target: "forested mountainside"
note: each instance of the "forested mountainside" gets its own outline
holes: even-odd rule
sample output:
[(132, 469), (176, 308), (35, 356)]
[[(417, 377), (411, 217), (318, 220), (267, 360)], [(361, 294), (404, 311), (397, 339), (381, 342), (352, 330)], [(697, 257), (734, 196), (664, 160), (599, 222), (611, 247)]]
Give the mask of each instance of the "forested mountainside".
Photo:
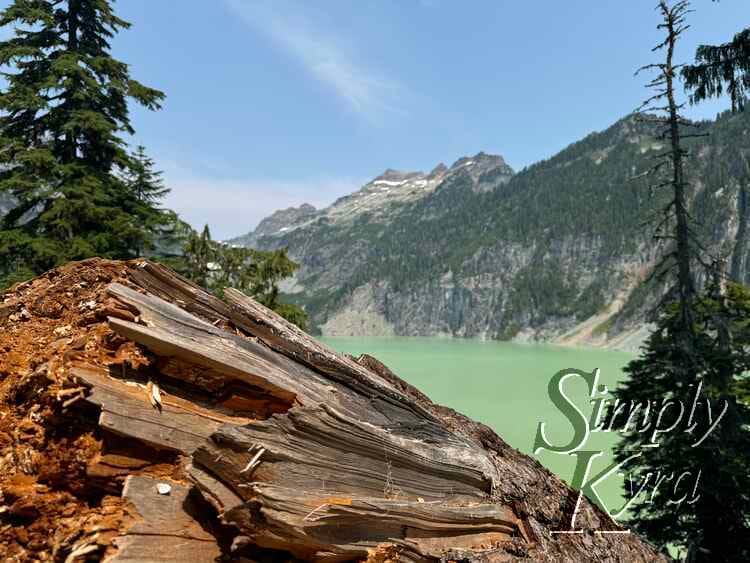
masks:
[[(652, 191), (643, 175), (653, 164), (653, 157), (665, 150), (664, 143), (654, 140), (652, 127), (629, 115), (601, 133), (593, 133), (549, 159), (516, 173), (500, 157), (481, 154), (457, 161), (450, 169), (440, 165), (428, 174), (389, 171), (326, 209), (314, 210), (311, 206), (280, 212), (265, 220), (254, 233), (233, 240), (268, 249), (286, 246), (302, 266), (289, 290), (308, 309), (313, 324), (325, 334), (443, 335), (600, 342), (627, 347), (638, 340), (627, 340), (643, 323), (658, 288), (643, 284), (663, 249), (652, 238), (656, 211), (664, 204), (669, 192)], [(746, 156), (750, 147), (750, 116), (726, 114), (699, 124), (699, 131), (709, 135), (690, 142), (691, 207), (709, 249), (727, 256), (736, 277), (747, 280), (746, 209), (743, 182), (747, 177)]]

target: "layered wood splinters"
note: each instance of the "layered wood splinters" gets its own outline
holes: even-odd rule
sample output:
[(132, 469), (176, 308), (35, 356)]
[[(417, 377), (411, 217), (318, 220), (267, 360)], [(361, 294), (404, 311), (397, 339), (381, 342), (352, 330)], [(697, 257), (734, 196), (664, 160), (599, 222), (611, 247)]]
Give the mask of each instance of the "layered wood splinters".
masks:
[[(260, 448), (244, 469), (240, 471), (241, 474), (249, 472), (253, 469), (260, 463), (260, 459), (263, 454), (266, 450), (262, 446)], [(256, 446), (252, 446), (251, 450), (255, 449)]]
[[(655, 559), (656, 551), (633, 535), (614, 539), (606, 536), (554, 537), (551, 532), (567, 520), (563, 509), (570, 489), (533, 460), (509, 447), (488, 428), (435, 403), (368, 355), (356, 359), (336, 353), (243, 294), (227, 289), (225, 303), (158, 264), (91, 261), (68, 268), (117, 268), (118, 273), (94, 295), (100, 325), (85, 325), (98, 344), (77, 344), (75, 330), (64, 362), (65, 389), (55, 389), (55, 402), (66, 404), (81, 417), (98, 417), (99, 442), (86, 470), (91, 486), (122, 496), (124, 511), (108, 536), (100, 536), (95, 547), (116, 563), (137, 560), (214, 561), (218, 556), (326, 561), (362, 560), (383, 550), (400, 561), (451, 560), (500, 561), (518, 558), (552, 561), (607, 557), (615, 550), (634, 560)], [(609, 518), (585, 500), (579, 508), (578, 522), (595, 530), (607, 524)], [(70, 541), (69, 555), (90, 548)], [(106, 343), (107, 354), (96, 353)]]
[(150, 402), (154, 408), (161, 409), (162, 403), (160, 389), (158, 385), (149, 380), (146, 388), (148, 396)]

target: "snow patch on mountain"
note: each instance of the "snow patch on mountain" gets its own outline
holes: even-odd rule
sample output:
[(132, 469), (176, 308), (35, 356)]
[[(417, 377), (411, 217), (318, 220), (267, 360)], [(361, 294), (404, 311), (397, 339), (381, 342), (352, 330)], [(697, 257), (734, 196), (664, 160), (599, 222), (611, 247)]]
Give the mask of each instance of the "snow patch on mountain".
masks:
[(254, 231), (230, 241), (235, 244), (254, 246), (261, 237), (269, 238), (280, 237), (319, 221), (326, 221), (332, 224), (355, 221), (364, 214), (370, 215), (372, 220), (386, 221), (394, 208), (414, 202), (429, 196), (444, 182), (459, 174), (469, 174), (473, 191), (488, 191), (506, 183), (514, 173), (501, 156), (481, 152), (474, 156), (461, 158), (449, 168), (441, 162), (429, 173), (417, 171), (407, 172), (389, 169), (366, 184), (358, 191), (340, 198), (327, 208), (318, 210), (306, 204), (300, 207), (278, 211), (262, 221)]

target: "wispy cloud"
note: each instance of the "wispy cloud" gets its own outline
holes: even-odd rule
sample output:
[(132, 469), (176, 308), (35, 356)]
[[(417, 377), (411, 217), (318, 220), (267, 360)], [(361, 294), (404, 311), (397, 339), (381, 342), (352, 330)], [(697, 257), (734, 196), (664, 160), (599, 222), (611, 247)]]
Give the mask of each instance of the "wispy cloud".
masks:
[(178, 212), (182, 218), (196, 228), (209, 224), (214, 238), (225, 239), (244, 234), (253, 229), (260, 220), (277, 210), (307, 202), (318, 208), (328, 205), (341, 196), (356, 190), (364, 182), (358, 179), (342, 178), (320, 178), (307, 181), (289, 181), (259, 178), (221, 178), (175, 161), (161, 160), (166, 184), (173, 189), (164, 202), (165, 206)]
[(249, 26), (265, 35), (299, 61), (310, 75), (328, 86), (349, 109), (373, 124), (380, 124), (390, 114), (405, 114), (398, 102), (405, 95), (405, 88), (397, 82), (385, 76), (356, 58), (351, 49), (344, 48), (334, 32), (317, 28), (309, 18), (304, 17), (298, 4), (282, 0), (225, 0), (231, 9)]

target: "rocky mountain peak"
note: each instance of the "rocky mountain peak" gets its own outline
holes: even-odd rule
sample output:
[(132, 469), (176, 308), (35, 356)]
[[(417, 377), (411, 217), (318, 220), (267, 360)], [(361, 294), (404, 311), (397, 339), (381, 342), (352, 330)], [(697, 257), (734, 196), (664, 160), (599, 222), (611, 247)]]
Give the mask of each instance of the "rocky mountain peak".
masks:
[(504, 167), (508, 166), (502, 156), (488, 154), (484, 152), (480, 152), (475, 155), (463, 157), (459, 159), (451, 166), (450, 171), (454, 171), (463, 168), (475, 175), (477, 171), (481, 171), (480, 173), (493, 168)]
[(490, 191), (500, 185), (508, 182), (514, 174), (513, 169), (507, 164), (502, 156), (489, 154), (484, 152), (480, 152), (475, 155), (460, 158), (448, 170), (447, 175), (467, 173), (471, 179), (472, 191), (477, 192), (483, 192)]
[[(319, 219), (323, 219), (333, 224), (353, 221), (364, 213), (387, 223), (394, 208), (426, 198), (442, 185), (453, 184), (459, 177), (468, 174), (472, 192), (489, 191), (509, 180), (514, 173), (501, 156), (481, 152), (471, 157), (462, 157), (449, 168), (442, 162), (428, 173), (417, 171), (402, 171), (389, 168), (354, 192), (339, 198), (329, 207), (319, 210), (308, 204), (277, 211), (262, 221), (253, 233), (234, 239), (233, 243), (249, 245), (255, 244), (262, 237), (282, 237)], [(456, 185), (467, 185), (459, 180)]]
[(308, 203), (304, 203), (297, 207), (291, 207), (277, 211), (260, 222), (255, 230), (255, 236), (274, 234), (316, 213), (317, 209)]
[(370, 185), (380, 185), (393, 184), (393, 185), (405, 183), (410, 180), (419, 179), (424, 177), (424, 173), (417, 171), (407, 171), (407, 172), (391, 169), (387, 169), (384, 173), (371, 180)]
[(444, 175), (448, 170), (448, 168), (445, 164), (441, 162), (429, 173), (428, 178), (432, 178)]
[(276, 211), (269, 216), (260, 221), (255, 230), (245, 235), (232, 239), (228, 242), (242, 246), (256, 247), (258, 238), (265, 236), (276, 236), (281, 235), (297, 225), (315, 217), (320, 212), (312, 205), (308, 203), (304, 203), (297, 207), (292, 206), (288, 208)]

